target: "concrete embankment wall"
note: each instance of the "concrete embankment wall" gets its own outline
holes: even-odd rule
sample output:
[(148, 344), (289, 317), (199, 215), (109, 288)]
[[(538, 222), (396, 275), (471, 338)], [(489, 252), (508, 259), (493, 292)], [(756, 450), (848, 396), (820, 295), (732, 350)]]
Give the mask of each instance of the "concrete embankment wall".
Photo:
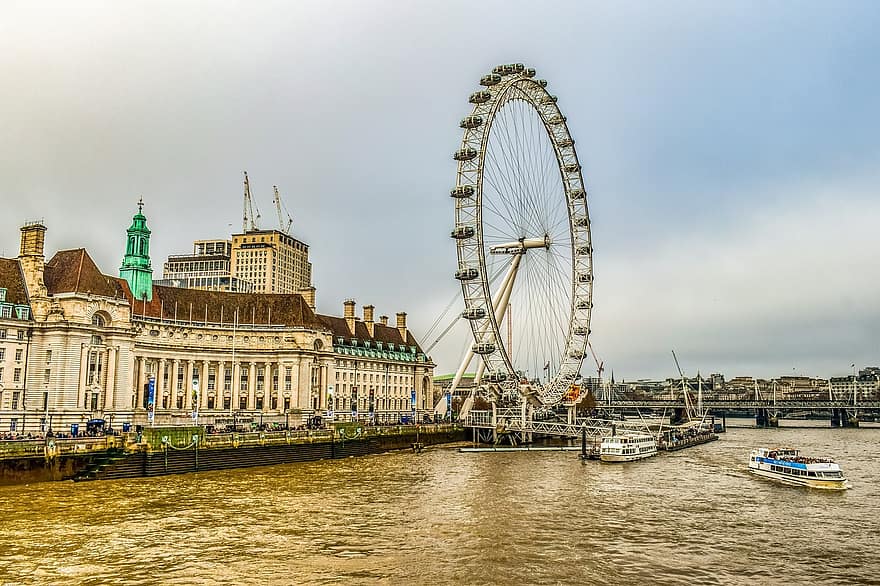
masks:
[[(20, 484), (68, 479), (89, 472), (89, 478), (98, 480), (141, 477), (260, 466), (350, 457), (411, 448), (414, 443), (432, 445), (464, 440), (463, 430), (448, 429), (440, 431), (409, 432), (374, 435), (353, 439), (321, 438), (304, 441), (273, 441), (265, 439), (249, 442), (236, 439), (223, 445), (189, 445), (184, 448), (173, 448), (156, 444), (128, 446), (126, 450), (92, 452), (88, 454), (67, 454), (49, 458), (42, 454), (0, 459), (0, 484)], [(177, 442), (169, 442), (169, 445), (184, 445)], [(181, 437), (186, 437), (191, 431), (185, 431)]]

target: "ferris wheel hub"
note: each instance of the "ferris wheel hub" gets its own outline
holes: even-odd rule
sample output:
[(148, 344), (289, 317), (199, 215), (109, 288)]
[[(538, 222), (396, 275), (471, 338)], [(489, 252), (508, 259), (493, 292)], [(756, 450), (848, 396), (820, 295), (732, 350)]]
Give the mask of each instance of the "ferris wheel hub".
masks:
[(529, 249), (544, 248), (549, 250), (551, 243), (550, 236), (546, 234), (540, 238), (529, 238), (531, 239), (522, 238), (517, 241), (505, 243), (498, 245), (492, 246), (489, 251), (493, 254), (522, 254)]

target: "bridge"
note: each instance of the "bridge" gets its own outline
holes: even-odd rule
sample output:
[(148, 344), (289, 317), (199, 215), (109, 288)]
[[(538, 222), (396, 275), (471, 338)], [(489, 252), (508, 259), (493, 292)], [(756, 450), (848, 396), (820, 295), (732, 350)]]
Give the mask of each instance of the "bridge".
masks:
[(484, 439), (491, 435), (492, 442), (497, 442), (499, 434), (514, 438), (513, 441), (528, 441), (533, 434), (574, 439), (581, 438), (584, 434), (594, 442), (616, 431), (644, 432), (648, 430), (647, 422), (632, 420), (628, 421), (614, 420), (592, 417), (574, 417), (565, 422), (552, 419), (543, 420), (523, 415), (525, 411), (521, 409), (497, 409), (493, 411), (470, 410), (463, 423), (464, 426), (480, 432), (480, 437)]
[[(835, 409), (880, 410), (880, 401), (859, 402), (855, 404), (850, 400), (803, 400), (723, 399), (704, 399), (700, 402), (704, 408), (716, 410), (749, 410), (760, 409), (783, 410), (820, 410)], [(637, 400), (615, 399), (609, 402), (604, 402), (596, 406), (603, 408), (619, 410), (624, 409), (662, 409), (683, 408), (687, 407), (683, 399), (655, 399)]]
[(730, 411), (754, 411), (758, 427), (774, 427), (778, 425), (778, 416), (786, 412), (799, 411), (812, 411), (830, 412), (831, 427), (858, 427), (860, 416), (868, 412), (875, 414), (880, 413), (880, 401), (868, 401), (854, 402), (852, 398), (808, 399), (783, 399), (739, 398), (735, 399), (713, 398), (705, 398), (695, 401), (691, 398), (678, 397), (674, 398), (654, 398), (637, 400), (616, 397), (599, 403), (596, 408), (615, 411), (672, 411), (671, 420), (675, 422), (685, 419), (687, 411), (692, 410), (697, 403), (705, 410), (721, 416)]

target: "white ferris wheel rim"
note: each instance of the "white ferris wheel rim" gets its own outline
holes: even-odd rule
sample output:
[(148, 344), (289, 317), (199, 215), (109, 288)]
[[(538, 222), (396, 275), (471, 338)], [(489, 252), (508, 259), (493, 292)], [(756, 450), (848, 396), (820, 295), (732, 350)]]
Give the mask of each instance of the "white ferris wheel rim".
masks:
[[(462, 315), (469, 321), (474, 339), (473, 352), (480, 355), (484, 363), (487, 381), (513, 396), (532, 394), (546, 406), (564, 402), (568, 390), (578, 377), (586, 353), (592, 305), (592, 249), (586, 191), (577, 154), (564, 117), (552, 96), (546, 90), (546, 81), (534, 79), (534, 70), (525, 68), (522, 64), (500, 65), (480, 81), (486, 88), (472, 94), (469, 101), (474, 105), (471, 114), (462, 120), (463, 136), (460, 149), (453, 156), (458, 162), (456, 187), (450, 192), (456, 201), (455, 226), (452, 235), (456, 240), (459, 270), (455, 273), (461, 284), (466, 307)], [(487, 158), (491, 164), (490, 135), (500, 110), (516, 99), (540, 118), (553, 151), (563, 193), (567, 214), (570, 259), (568, 323), (558, 363), (543, 384), (539, 379), (531, 381), (531, 390), (524, 388), (511, 357), (511, 348), (506, 347), (494, 309), (499, 300), (492, 298), (483, 212)], [(550, 248), (550, 237), (546, 234), (525, 234), (517, 240), (503, 244), (495, 243), (491, 250), (507, 247), (507, 254), (524, 256), (528, 248)]]

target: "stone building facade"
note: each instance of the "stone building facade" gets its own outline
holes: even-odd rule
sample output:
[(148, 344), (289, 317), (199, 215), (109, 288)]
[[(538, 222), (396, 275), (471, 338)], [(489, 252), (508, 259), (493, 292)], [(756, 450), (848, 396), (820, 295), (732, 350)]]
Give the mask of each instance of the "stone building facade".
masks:
[(21, 250), (18, 259), (0, 259), (0, 289), (19, 312), (0, 321), (0, 432), (68, 431), (71, 425), (101, 419), (115, 428), (124, 423), (144, 425), (205, 423), (223, 426), (232, 420), (299, 425), (315, 415), (344, 420), (396, 421), (430, 411), (433, 364), (406, 327), (406, 314), (398, 313), (396, 326), (388, 326), (386, 317), (375, 323), (370, 305), (361, 319), (354, 316), (354, 301), (346, 302), (344, 318), (315, 314), (314, 287), (299, 293), (238, 293), (177, 288), (145, 283), (144, 273), (149, 270), (149, 231), (140, 209), (129, 231), (121, 278), (102, 274), (85, 249), (59, 251), (46, 262), (43, 247), (46, 228), (40, 224), (25, 225), (21, 232)]

